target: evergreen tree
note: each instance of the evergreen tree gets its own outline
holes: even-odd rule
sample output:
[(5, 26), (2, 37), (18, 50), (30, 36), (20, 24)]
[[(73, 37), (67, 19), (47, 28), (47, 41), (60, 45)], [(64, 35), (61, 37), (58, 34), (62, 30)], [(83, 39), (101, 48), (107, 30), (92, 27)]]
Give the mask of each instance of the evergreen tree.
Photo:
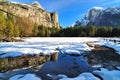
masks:
[(38, 29), (39, 31), (38, 36), (43, 37), (45, 36), (45, 26), (41, 25), (37, 27), (39, 28)]
[(35, 24), (34, 27), (33, 32), (34, 36), (38, 36), (38, 32), (39, 32), (37, 24)]
[(112, 32), (112, 36), (116, 37), (120, 37), (120, 27), (115, 27), (117, 28), (113, 28)]
[(86, 27), (86, 32), (88, 35), (89, 36), (95, 36), (95, 35), (97, 32), (97, 28), (94, 26), (90, 26)]
[(0, 10), (0, 37), (5, 37), (5, 34), (6, 22), (5, 18), (2, 12)]
[(14, 28), (12, 23), (10, 19), (9, 21), (8, 19), (5, 31), (6, 35), (6, 37), (11, 38), (9, 37), (13, 37), (14, 33)]
[(86, 37), (87, 36), (86, 32), (82, 31), (80, 35), (80, 37)]
[(45, 31), (45, 35), (46, 37), (50, 37), (50, 31), (49, 27), (46, 27)]
[(20, 35), (19, 29), (16, 25), (16, 27), (14, 27), (14, 35), (15, 37), (19, 37)]

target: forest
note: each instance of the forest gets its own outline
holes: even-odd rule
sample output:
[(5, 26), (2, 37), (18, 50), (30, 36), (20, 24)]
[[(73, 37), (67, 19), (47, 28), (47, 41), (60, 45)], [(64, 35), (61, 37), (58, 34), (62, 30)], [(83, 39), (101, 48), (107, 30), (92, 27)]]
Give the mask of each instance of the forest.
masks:
[(71, 27), (73, 26), (65, 28), (62, 29), (58, 32), (54, 34), (52, 34), (52, 36), (61, 37), (120, 37), (120, 26), (118, 27), (114, 27), (104, 26), (100, 27), (94, 26), (79, 26), (75, 27), (77, 26)]

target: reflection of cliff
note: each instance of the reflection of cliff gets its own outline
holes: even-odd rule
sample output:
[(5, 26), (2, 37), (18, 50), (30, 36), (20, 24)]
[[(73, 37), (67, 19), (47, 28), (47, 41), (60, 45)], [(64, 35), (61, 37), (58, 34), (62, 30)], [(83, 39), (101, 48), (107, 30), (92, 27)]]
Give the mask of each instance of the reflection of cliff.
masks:
[(36, 2), (32, 4), (24, 4), (16, 3), (4, 2), (0, 2), (0, 9), (11, 14), (12, 14), (16, 16), (29, 18), (30, 20), (38, 24), (38, 25), (42, 25), (52, 27), (52, 26), (57, 27), (59, 27), (58, 20), (58, 13), (56, 12), (52, 12), (54, 13), (47, 12), (42, 8), (40, 4)]
[(22, 55), (24, 56), (14, 58), (12, 57), (0, 59), (0, 72), (3, 72), (9, 70), (22, 68), (27, 67), (35, 67), (41, 65), (46, 62), (49, 61), (57, 61), (58, 57), (58, 53), (56, 51), (55, 53), (51, 53), (51, 55), (39, 55), (41, 54), (33, 55)]

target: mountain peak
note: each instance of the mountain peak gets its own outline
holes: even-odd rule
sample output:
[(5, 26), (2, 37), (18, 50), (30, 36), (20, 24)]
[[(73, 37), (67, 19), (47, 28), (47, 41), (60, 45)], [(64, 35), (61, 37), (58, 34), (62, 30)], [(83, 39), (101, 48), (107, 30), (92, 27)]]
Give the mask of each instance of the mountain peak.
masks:
[(36, 1), (31, 4), (34, 6), (40, 8), (44, 10), (44, 9), (38, 1)]
[(91, 9), (103, 10), (105, 8), (101, 7), (94, 7)]
[(116, 7), (112, 8), (114, 7), (105, 8), (105, 9), (101, 7), (93, 7), (93, 9), (92, 7), (84, 17), (83, 19), (79, 20), (79, 22), (77, 21), (75, 25), (76, 26), (87, 26), (91, 25), (98, 26), (114, 26), (112, 27), (116, 26), (120, 26), (120, 7)]

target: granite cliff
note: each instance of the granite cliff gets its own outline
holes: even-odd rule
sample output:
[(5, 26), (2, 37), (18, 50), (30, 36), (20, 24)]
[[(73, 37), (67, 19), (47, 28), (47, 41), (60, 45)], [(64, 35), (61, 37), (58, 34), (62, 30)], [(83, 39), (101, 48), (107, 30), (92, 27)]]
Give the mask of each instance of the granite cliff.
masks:
[(45, 11), (43, 7), (37, 2), (35, 2), (31, 4), (27, 4), (12, 2), (0, 2), (0, 11), (4, 11), (3, 12), (11, 14), (15, 16), (29, 18), (29, 20), (30, 20), (35, 23), (39, 25), (42, 25), (50, 27), (59, 27), (58, 18), (58, 13), (57, 12), (53, 12), (53, 13)]

